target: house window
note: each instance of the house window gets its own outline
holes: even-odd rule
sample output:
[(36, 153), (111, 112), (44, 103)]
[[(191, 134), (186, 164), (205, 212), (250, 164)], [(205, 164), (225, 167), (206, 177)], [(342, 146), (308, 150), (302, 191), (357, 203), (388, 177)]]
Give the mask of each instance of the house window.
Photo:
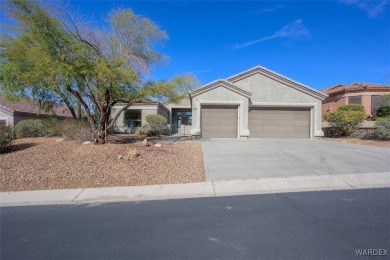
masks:
[(128, 127), (141, 127), (142, 125), (142, 117), (141, 110), (126, 110), (125, 113), (125, 122)]
[(382, 107), (385, 106), (390, 106), (390, 97), (385, 95), (374, 95), (372, 96), (371, 97), (371, 114), (375, 116), (377, 114), (377, 110)]
[(361, 96), (350, 96), (352, 97), (348, 97), (348, 104), (361, 104)]
[(4, 126), (8, 125), (8, 118), (4, 117), (0, 117), (0, 125), (6, 125)]

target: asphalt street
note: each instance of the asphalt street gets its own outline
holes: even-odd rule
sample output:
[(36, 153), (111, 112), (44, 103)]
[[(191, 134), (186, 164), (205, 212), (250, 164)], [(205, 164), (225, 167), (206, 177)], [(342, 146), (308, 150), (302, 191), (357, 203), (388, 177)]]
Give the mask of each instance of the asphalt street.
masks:
[(366, 256), (356, 256), (356, 250), (378, 250), (376, 251), (358, 251), (386, 254), (376, 259), (389, 259), (390, 239), (390, 189), (380, 189), (312, 192), (188, 199), (157, 201), (72, 205), (15, 207), (0, 208), (0, 227), (1, 259), (143, 259), (147, 258), (164, 259), (329, 259), (365, 259)]

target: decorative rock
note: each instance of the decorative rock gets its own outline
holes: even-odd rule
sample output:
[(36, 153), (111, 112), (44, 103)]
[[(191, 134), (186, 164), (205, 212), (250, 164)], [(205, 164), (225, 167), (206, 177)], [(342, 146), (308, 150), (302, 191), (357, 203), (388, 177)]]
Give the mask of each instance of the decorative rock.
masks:
[(124, 156), (122, 155), (118, 155), (118, 160), (124, 159)]
[(56, 142), (61, 142), (65, 140), (62, 138), (58, 139), (57, 138)]
[(137, 149), (133, 149), (129, 151), (126, 157), (127, 160), (132, 160), (130, 159), (135, 158), (139, 156), (140, 154)]
[(156, 144), (153, 146), (157, 147), (161, 147), (163, 145), (160, 144)]
[(150, 146), (150, 144), (148, 144), (148, 140), (145, 138), (142, 143), (143, 143), (144, 146)]
[(84, 141), (86, 142), (83, 142), (83, 144), (90, 144), (92, 142), (88, 141)]

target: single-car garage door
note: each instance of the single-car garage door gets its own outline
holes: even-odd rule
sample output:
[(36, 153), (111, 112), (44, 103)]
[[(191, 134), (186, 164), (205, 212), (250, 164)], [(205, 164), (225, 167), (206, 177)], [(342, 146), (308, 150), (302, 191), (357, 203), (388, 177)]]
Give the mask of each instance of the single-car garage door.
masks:
[(238, 120), (238, 106), (218, 105), (201, 105), (201, 125), (202, 137), (207, 138), (237, 138)]
[(299, 139), (310, 138), (310, 108), (291, 108), (259, 107), (257, 108), (251, 108), (249, 112), (249, 123), (250, 137), (257, 138), (289, 138), (293, 139), (295, 138)]

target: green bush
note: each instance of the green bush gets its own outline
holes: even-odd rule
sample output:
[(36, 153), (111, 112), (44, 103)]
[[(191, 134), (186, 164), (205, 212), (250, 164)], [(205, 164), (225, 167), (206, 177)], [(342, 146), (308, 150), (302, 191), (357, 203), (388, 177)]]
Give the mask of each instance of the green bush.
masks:
[(374, 134), (373, 134), (376, 139), (385, 140), (390, 140), (390, 118), (379, 118), (375, 123), (376, 129), (374, 130)]
[(142, 128), (138, 130), (138, 134), (152, 136), (156, 136), (164, 134), (169, 134), (169, 129), (167, 125), (167, 120), (164, 116), (156, 114), (146, 115), (146, 123)]
[(329, 124), (332, 130), (332, 134), (331, 137), (342, 136), (351, 134), (358, 127), (359, 123), (362, 123), (367, 116), (364, 111), (364, 107), (358, 104), (351, 104), (349, 105), (345, 105), (340, 107), (334, 112), (327, 112), (324, 117)]
[(337, 111), (358, 111), (365, 112), (365, 109), (363, 105), (359, 104), (349, 104), (347, 105), (343, 105), (338, 108)]
[(389, 117), (390, 115), (390, 106), (384, 106), (380, 108), (377, 111), (377, 117)]
[(53, 136), (58, 134), (55, 126), (50, 121), (46, 120), (35, 119), (31, 119), (29, 120), (23, 120), (16, 124), (15, 129), (15, 133), (17, 138), (38, 137)]
[(1, 151), (12, 144), (15, 139), (15, 137), (14, 128), (11, 126), (0, 125), (0, 151)]
[(58, 132), (62, 134), (64, 138), (68, 138), (69, 139), (79, 141), (77, 142), (91, 141), (93, 132), (89, 124), (89, 123), (82, 119), (65, 119), (65, 120), (58, 122), (57, 127)]

